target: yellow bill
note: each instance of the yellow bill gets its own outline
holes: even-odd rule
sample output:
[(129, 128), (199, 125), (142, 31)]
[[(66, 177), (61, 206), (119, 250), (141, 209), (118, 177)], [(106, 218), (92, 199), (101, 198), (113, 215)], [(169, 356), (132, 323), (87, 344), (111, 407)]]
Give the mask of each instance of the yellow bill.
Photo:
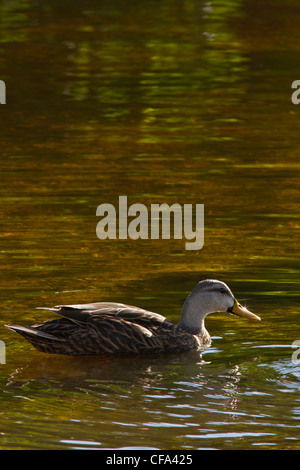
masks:
[(243, 306), (236, 300), (233, 306), (229, 311), (229, 312), (244, 318), (246, 318), (253, 321), (261, 321), (261, 318), (248, 310), (247, 308)]

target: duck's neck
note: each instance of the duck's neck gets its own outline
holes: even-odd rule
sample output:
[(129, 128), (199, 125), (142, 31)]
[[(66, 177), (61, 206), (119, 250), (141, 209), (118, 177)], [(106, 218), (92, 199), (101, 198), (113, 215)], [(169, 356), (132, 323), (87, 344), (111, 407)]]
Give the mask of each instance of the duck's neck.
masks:
[(179, 327), (187, 331), (192, 334), (197, 335), (209, 335), (205, 327), (204, 321), (206, 314), (205, 310), (201, 309), (201, 307), (195, 305), (195, 302), (192, 302), (191, 296), (188, 296), (184, 303), (181, 314), (180, 320), (178, 324)]

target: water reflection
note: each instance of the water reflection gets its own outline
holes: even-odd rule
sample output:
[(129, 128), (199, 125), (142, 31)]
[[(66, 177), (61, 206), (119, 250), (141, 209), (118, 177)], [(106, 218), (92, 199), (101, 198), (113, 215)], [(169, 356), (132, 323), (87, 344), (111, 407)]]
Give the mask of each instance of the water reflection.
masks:
[[(159, 370), (162, 365), (165, 369), (176, 367), (175, 374), (181, 374), (190, 376), (198, 370), (202, 363), (201, 353), (194, 351), (184, 355), (137, 355), (112, 356), (110, 355), (97, 357), (91, 356), (73, 357), (63, 356), (35, 355), (28, 365), (22, 370), (18, 370), (12, 374), (9, 380), (9, 384), (14, 383), (16, 379), (27, 380), (33, 379), (38, 380), (43, 379), (44, 375), (50, 379), (53, 378), (62, 382), (62, 384), (75, 389), (77, 384), (81, 384), (85, 381), (97, 379), (104, 382), (108, 381), (112, 383), (129, 383), (136, 384), (141, 381), (144, 385), (150, 385), (151, 381), (160, 382), (164, 376)], [(124, 374), (124, 370), (129, 372)]]
[[(269, 363), (264, 362), (265, 356), (252, 356), (248, 353), (247, 361), (242, 354), (238, 360), (233, 356), (226, 357), (226, 350), (215, 349), (201, 357), (197, 351), (176, 355), (81, 357), (77, 358), (52, 356), (35, 353), (30, 361), (10, 374), (3, 389), (10, 403), (10, 408), (17, 419), (19, 412), (29, 417), (41, 413), (46, 408), (51, 421), (48, 425), (50, 429), (56, 425), (57, 414), (65, 413), (58, 437), (61, 446), (88, 448), (92, 443), (104, 447), (121, 447), (125, 437), (128, 443), (141, 447), (147, 442), (149, 446), (160, 448), (177, 447), (179, 440), (184, 447), (184, 442), (189, 442), (189, 447), (203, 447), (227, 448), (226, 444), (239, 436), (242, 449), (244, 440), (249, 438), (252, 445), (258, 444), (274, 435), (273, 418), (276, 423), (277, 434), (281, 435), (280, 426), (286, 430), (289, 422), (298, 416), (298, 405), (294, 403), (287, 417), (284, 411), (288, 405), (285, 392), (295, 390), (297, 380), (290, 373), (295, 371), (286, 360)], [(155, 430), (168, 428), (168, 436), (156, 438)], [(75, 424), (72, 440), (67, 438), (69, 426)], [(23, 400), (22, 411), (17, 411), (16, 405)], [(85, 423), (90, 423), (90, 432), (85, 432)], [(80, 412), (83, 406), (84, 415)]]

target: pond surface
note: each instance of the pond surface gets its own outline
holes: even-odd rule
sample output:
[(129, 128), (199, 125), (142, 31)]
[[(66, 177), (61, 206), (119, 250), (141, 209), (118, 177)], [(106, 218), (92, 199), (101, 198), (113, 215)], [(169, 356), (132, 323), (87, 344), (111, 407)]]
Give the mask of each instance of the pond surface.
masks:
[[(191, 0), (73, 2), (17, 0), (0, 5), (0, 79), (6, 82), (7, 104), (1, 107), (0, 141), (1, 305), (0, 339), (5, 342), (6, 360), (1, 366), (0, 394), (0, 449), (300, 449), (300, 365), (292, 361), (293, 341), (300, 340), (299, 307), (299, 131), (300, 109), (291, 103), (291, 83), (299, 78), (299, 3), (294, 0), (284, 1), (233, 0), (208, 2)], [(228, 283), (238, 299), (264, 320), (259, 325), (223, 314), (210, 315), (205, 323), (213, 339), (212, 346), (201, 355), (194, 351), (182, 354), (112, 357), (60, 357), (39, 353), (20, 336), (4, 328), (5, 324), (31, 325), (55, 316), (34, 307), (105, 300), (126, 302), (158, 312), (177, 322), (186, 296), (200, 279), (216, 278)], [(101, 203), (117, 204), (119, 195), (127, 195), (129, 203), (205, 204), (205, 241), (202, 250), (185, 250), (185, 240), (99, 240), (96, 235), (96, 208)]]

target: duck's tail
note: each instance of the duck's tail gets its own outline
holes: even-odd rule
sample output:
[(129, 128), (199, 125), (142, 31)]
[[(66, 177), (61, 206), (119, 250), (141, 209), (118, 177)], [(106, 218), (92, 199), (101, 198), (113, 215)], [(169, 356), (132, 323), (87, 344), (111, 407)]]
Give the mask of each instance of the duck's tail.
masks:
[(17, 325), (3, 325), (5, 326), (9, 329), (17, 332), (23, 336), (27, 339), (27, 335), (34, 336), (35, 336), (51, 340), (60, 341), (64, 341), (64, 340), (48, 333), (42, 331), (34, 327), (28, 327)]
[(22, 326), (18, 325), (5, 325), (8, 329), (15, 331), (25, 338), (25, 339), (37, 349), (42, 352), (58, 354), (64, 354), (66, 346), (65, 340), (49, 333), (41, 330), (37, 327)]

